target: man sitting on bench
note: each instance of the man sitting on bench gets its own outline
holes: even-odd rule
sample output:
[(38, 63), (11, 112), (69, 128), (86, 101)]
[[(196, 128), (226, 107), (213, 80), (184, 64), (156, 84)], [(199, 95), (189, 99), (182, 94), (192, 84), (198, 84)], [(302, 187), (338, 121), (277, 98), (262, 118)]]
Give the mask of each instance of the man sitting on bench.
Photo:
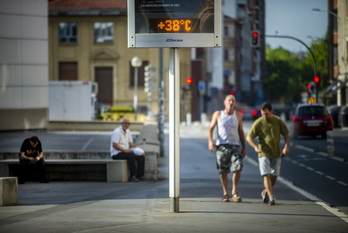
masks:
[[(140, 156), (136, 156), (136, 155), (131, 148), (136, 148), (136, 144), (133, 141), (131, 133), (129, 129), (130, 125), (130, 121), (128, 118), (124, 118), (120, 126), (113, 131), (111, 138), (111, 144), (110, 148), (111, 158), (115, 160), (127, 160), (128, 166), (130, 171), (130, 175), (129, 182), (136, 182), (143, 179), (144, 174), (145, 158), (145, 152)], [(137, 161), (137, 167), (136, 163)]]
[(40, 178), (40, 182), (43, 183), (48, 183), (48, 180), (46, 179), (45, 168), (45, 164), (43, 156), (42, 146), (40, 141), (37, 136), (33, 136), (30, 138), (28, 138), (23, 141), (20, 151), (19, 160), (20, 164), (20, 168), (18, 182), (20, 184), (24, 184), (25, 182), (26, 171), (28, 166), (28, 163), (35, 163), (38, 167)]

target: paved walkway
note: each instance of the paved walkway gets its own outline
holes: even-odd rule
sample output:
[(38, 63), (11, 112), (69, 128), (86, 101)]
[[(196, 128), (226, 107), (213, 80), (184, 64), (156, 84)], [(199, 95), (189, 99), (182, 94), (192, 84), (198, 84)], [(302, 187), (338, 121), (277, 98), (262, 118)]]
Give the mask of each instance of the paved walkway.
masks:
[(260, 197), (262, 182), (257, 168), (251, 159), (246, 158), (239, 187), (239, 193), (244, 200), (240, 203), (221, 203), (221, 187), (215, 164), (215, 155), (207, 150), (206, 137), (206, 129), (194, 126), (186, 127), (181, 127), (180, 154), (180, 195), (179, 213), (171, 213), (168, 190), (168, 134), (166, 138), (165, 157), (160, 158), (159, 165), (161, 180), (156, 182), (120, 183), (90, 182), (52, 182), (48, 184), (44, 184), (33, 182), (19, 186), (19, 205), (0, 207), (0, 232), (10, 233), (15, 232), (29, 233), (46, 232), (58, 233), (67, 232), (96, 232), (100, 233), (115, 232), (250, 232), (310, 232), (348, 232), (348, 216), (337, 216), (336, 210), (328, 207), (323, 203), (316, 203), (308, 193), (295, 191), (290, 185), (283, 182), (278, 182), (275, 189), (277, 200), (276, 206), (270, 206), (261, 202)]

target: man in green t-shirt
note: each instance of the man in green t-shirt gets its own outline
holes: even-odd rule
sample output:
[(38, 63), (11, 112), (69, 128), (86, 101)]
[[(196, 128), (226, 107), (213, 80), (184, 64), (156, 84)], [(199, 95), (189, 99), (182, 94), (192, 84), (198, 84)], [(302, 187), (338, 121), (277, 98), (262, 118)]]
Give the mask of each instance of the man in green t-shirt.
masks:
[[(282, 156), (286, 156), (289, 152), (289, 143), (290, 145), (289, 131), (284, 122), (277, 116), (273, 115), (272, 110), (272, 105), (268, 102), (261, 105), (261, 112), (262, 116), (254, 122), (252, 127), (247, 136), (246, 139), (250, 146), (258, 153), (259, 167), (261, 176), (263, 176), (264, 184), (265, 189), (261, 192), (263, 202), (273, 205), (275, 204), (275, 199), (273, 195), (273, 188), (280, 173), (281, 159)], [(282, 134), (285, 140), (285, 145), (282, 152), (280, 148), (280, 135)], [(255, 144), (254, 140), (257, 136), (259, 145)]]

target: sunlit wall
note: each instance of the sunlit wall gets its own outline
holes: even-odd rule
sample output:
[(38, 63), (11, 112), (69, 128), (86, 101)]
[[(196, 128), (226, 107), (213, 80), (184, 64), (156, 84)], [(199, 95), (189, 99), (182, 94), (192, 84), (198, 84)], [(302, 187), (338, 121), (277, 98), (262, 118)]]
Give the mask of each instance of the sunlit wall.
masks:
[(48, 110), (48, 17), (47, 0), (0, 0), (0, 130), (42, 129), (47, 128)]

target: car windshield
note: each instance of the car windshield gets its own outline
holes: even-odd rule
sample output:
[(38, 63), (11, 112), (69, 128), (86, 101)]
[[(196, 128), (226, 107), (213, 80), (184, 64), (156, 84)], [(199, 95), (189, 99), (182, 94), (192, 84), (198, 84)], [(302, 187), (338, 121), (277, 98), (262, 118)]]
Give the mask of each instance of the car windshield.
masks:
[(328, 115), (327, 112), (324, 107), (318, 106), (307, 106), (305, 107), (301, 107), (299, 110), (299, 116), (326, 116)]

